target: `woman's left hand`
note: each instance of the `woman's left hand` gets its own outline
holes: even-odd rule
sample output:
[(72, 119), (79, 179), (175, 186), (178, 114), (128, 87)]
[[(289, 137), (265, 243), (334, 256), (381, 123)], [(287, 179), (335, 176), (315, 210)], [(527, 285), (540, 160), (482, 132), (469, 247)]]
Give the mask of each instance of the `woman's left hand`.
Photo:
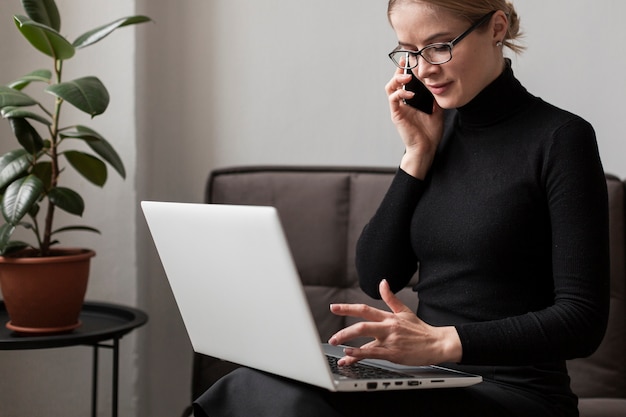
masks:
[(350, 365), (362, 359), (384, 359), (395, 363), (414, 366), (436, 364), (446, 362), (460, 362), (462, 355), (462, 347), (457, 331), (453, 326), (443, 327), (435, 327), (429, 325), (417, 317), (415, 313), (398, 299), (392, 292), (387, 281), (383, 280), (380, 284), (379, 289), (383, 300), (392, 311), (386, 311), (362, 304), (332, 304), (330, 308), (332, 313), (341, 316), (347, 316), (360, 318), (365, 320), (340, 330), (328, 340), (331, 345), (341, 345), (352, 339), (360, 337), (370, 337), (375, 339), (358, 348), (348, 347), (344, 349), (345, 356), (338, 362), (342, 366)]

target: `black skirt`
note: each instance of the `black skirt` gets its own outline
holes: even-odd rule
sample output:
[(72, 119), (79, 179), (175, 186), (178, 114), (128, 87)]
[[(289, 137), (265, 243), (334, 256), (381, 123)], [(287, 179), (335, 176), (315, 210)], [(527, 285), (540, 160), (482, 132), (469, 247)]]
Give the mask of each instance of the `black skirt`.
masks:
[(578, 416), (575, 398), (567, 404), (558, 404), (536, 395), (531, 391), (516, 389), (504, 384), (487, 380), (474, 386), (462, 388), (447, 388), (401, 391), (338, 393), (246, 368), (240, 368), (222, 378), (194, 402), (195, 417), (365, 417), (447, 417), (472, 416), (481, 417), (530, 416), (535, 417)]

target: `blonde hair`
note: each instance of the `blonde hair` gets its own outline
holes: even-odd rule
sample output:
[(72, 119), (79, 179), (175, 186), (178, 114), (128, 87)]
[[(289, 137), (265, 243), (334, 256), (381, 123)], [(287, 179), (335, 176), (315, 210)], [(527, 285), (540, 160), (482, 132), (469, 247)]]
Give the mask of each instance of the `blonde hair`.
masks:
[(472, 22), (475, 22), (490, 12), (497, 10), (502, 10), (508, 16), (509, 25), (505, 37), (502, 41), (504, 45), (516, 53), (521, 53), (526, 48), (518, 43), (522, 35), (520, 27), (520, 19), (513, 5), (510, 1), (502, 0), (473, 0), (469, 1), (457, 0), (389, 0), (387, 13), (389, 17), (396, 5), (402, 2), (420, 3), (444, 10), (467, 19)]

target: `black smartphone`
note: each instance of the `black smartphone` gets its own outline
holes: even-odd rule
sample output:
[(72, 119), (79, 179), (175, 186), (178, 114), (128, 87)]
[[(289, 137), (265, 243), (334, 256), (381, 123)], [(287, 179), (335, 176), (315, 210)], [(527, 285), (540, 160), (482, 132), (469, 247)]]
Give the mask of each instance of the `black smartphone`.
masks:
[(433, 108), (434, 97), (424, 84), (413, 74), (412, 70), (404, 69), (405, 74), (411, 74), (411, 80), (403, 87), (407, 90), (415, 93), (414, 97), (410, 99), (404, 100), (405, 103), (427, 114), (432, 114)]

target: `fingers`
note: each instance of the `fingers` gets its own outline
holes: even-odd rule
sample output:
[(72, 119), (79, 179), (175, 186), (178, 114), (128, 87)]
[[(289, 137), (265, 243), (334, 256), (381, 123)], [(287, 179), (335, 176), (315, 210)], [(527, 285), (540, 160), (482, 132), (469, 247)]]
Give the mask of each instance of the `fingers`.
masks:
[(404, 74), (400, 71), (395, 73), (392, 79), (386, 84), (385, 88), (388, 94), (392, 94), (394, 92), (398, 90), (402, 90), (404, 86), (411, 80), (411, 74)]
[(385, 336), (389, 330), (385, 322), (392, 318), (396, 314), (403, 313), (414, 314), (412, 310), (393, 294), (387, 281), (383, 279), (379, 285), (379, 290), (383, 300), (391, 310), (392, 312), (382, 310), (363, 304), (332, 304), (330, 307), (332, 313), (341, 316), (348, 316), (365, 320), (342, 329), (330, 338), (329, 343), (333, 345), (337, 345), (359, 337), (367, 337), (380, 338)]
[(370, 342), (358, 348), (359, 347), (348, 347), (344, 348), (344, 352), (345, 356), (340, 359), (338, 363), (341, 366), (348, 366), (358, 362), (359, 361), (365, 359), (381, 359), (390, 360), (390, 353), (388, 349), (382, 346), (376, 345), (376, 342)]
[(408, 307), (397, 297), (393, 293), (390, 288), (389, 283), (384, 278), (379, 285), (379, 291), (383, 300), (391, 310), (395, 314), (406, 312), (412, 313), (413, 311)]
[(380, 321), (386, 318), (391, 313), (363, 304), (331, 304), (330, 309), (333, 314), (340, 316), (346, 316), (360, 318), (370, 321)]
[(390, 81), (386, 84), (385, 89), (388, 95), (390, 95), (397, 91), (402, 90), (405, 85), (411, 80), (411, 74), (404, 74), (404, 70), (397, 68), (396, 71)]
[(400, 69), (394, 76), (387, 84), (385, 87), (386, 92), (389, 98), (390, 103), (394, 103), (398, 104), (402, 102), (403, 99), (409, 99), (414, 97), (415, 93), (411, 91), (406, 90), (403, 88), (411, 79), (411, 74), (403, 74)]
[[(380, 321), (390, 316), (388, 312), (363, 304), (331, 304), (330, 308), (332, 313), (341, 316), (347, 316), (360, 318), (372, 321)], [(395, 296), (391, 290), (387, 280), (383, 279), (379, 285), (379, 291), (383, 300), (391, 310), (393, 313), (412, 312), (410, 308), (403, 304), (401, 300)]]
[(330, 309), (334, 314), (342, 316), (347, 316), (365, 319), (342, 329), (337, 332), (329, 339), (328, 343), (332, 345), (339, 345), (360, 337), (364, 337), (379, 338), (385, 335), (388, 331), (387, 327), (385, 323), (387, 318), (393, 316), (393, 313), (381, 310), (362, 304), (333, 304)]
[(385, 337), (389, 331), (386, 325), (381, 322), (370, 322), (362, 321), (364, 322), (359, 322), (340, 330), (333, 335), (328, 341), (328, 343), (335, 346), (340, 345), (357, 338), (364, 337), (379, 339)]

